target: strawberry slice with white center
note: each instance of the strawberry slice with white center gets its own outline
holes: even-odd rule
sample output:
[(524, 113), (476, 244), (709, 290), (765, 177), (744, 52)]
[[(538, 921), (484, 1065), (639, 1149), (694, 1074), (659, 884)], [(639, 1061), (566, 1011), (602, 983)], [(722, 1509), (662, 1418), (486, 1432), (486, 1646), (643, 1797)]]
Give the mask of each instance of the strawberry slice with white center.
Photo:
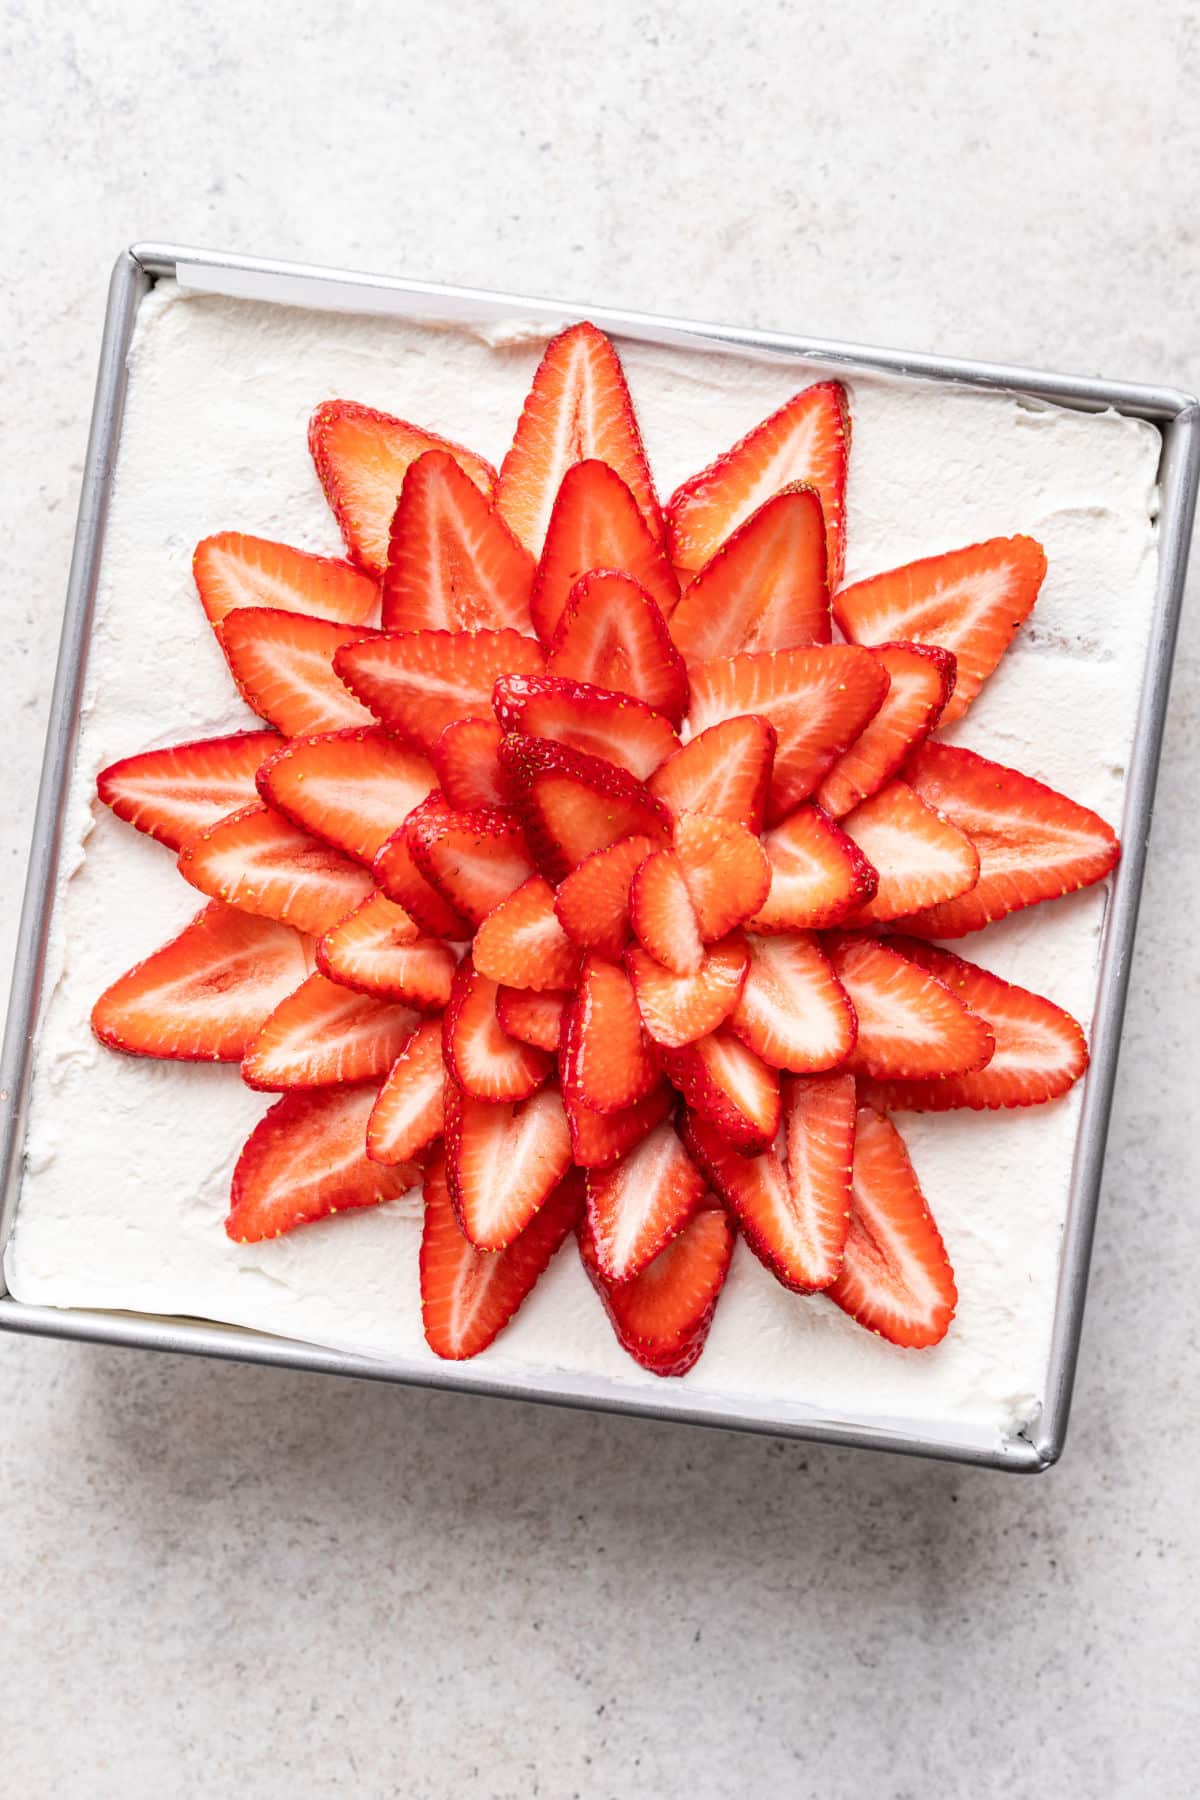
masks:
[(387, 566), (381, 589), (382, 621), (385, 630), (407, 632), (427, 629), (464, 630), (511, 628), (524, 633), (531, 630), (529, 599), (534, 570), (533, 558), (515, 538), (480, 489), (450, 453), (436, 449), (420, 455), (407, 470), (391, 523)]
[(644, 1027), (655, 1042), (673, 1049), (693, 1042), (717, 1029), (734, 1010), (749, 966), (749, 950), (741, 933), (735, 933), (703, 954), (700, 968), (694, 974), (676, 975), (641, 948), (633, 947), (625, 953), (625, 966), (633, 984)]
[(850, 998), (858, 1023), (858, 1035), (845, 1065), (854, 1072), (878, 1078), (916, 1078), (960, 1074), (985, 1067), (994, 1050), (994, 1037), (984, 1020), (969, 1010), (946, 985), (889, 946), (863, 933), (833, 934), (822, 940), (838, 978)]
[(854, 1046), (857, 1030), (854, 1008), (815, 937), (806, 932), (786, 936), (750, 938), (749, 968), (729, 1020), (731, 1030), (770, 1066), (800, 1074), (831, 1069), (843, 1062)]
[(941, 938), (962, 936), (1023, 907), (1074, 892), (1104, 879), (1117, 862), (1121, 847), (1115, 833), (1100, 816), (1030, 777), (961, 748), (927, 742), (906, 765), (905, 778), (927, 804), (938, 809), (971, 840), (980, 856), (980, 878), (970, 891), (907, 920), (905, 929), (915, 935)]
[(462, 446), (404, 421), (351, 401), (330, 400), (317, 407), (310, 421), (308, 439), (318, 478), (338, 522), (352, 560), (372, 575), (383, 576), (387, 564), (391, 523), (407, 470), (417, 458), (434, 449), (448, 453), (486, 496), (491, 493), (497, 474), (490, 464)]
[(601, 1274), (587, 1230), (580, 1235), (581, 1261), (599, 1294), (619, 1342), (637, 1363), (662, 1377), (682, 1376), (695, 1365), (703, 1350), (733, 1252), (735, 1232), (724, 1211), (710, 1207), (699, 1212), (640, 1274), (625, 1282), (611, 1283)]
[(545, 657), (535, 641), (510, 629), (474, 631), (424, 631), (382, 634), (339, 650), (334, 662), (339, 677), (384, 725), (431, 752), (444, 728), (462, 718), (488, 716), (495, 679), (505, 672), (533, 673), (542, 671)]
[(496, 716), (505, 731), (552, 739), (583, 752), (606, 759), (629, 771), (637, 780), (645, 780), (679, 748), (678, 736), (670, 721), (630, 695), (583, 682), (556, 677), (503, 676), (496, 683), (492, 701)]
[(856, 1116), (855, 1080), (851, 1075), (826, 1074), (789, 1080), (785, 1085), (782, 1132), (778, 1147), (755, 1157), (740, 1156), (728, 1146), (710, 1123), (689, 1116), (683, 1136), (693, 1156), (734, 1214), (750, 1249), (782, 1285), (797, 1293), (812, 1293), (828, 1288), (840, 1269), (849, 1225), (851, 1172)]
[(1083, 1075), (1089, 1061), (1084, 1031), (1070, 1014), (1049, 1000), (1003, 979), (945, 950), (910, 938), (889, 938), (889, 944), (946, 985), (959, 1000), (985, 1021), (995, 1037), (995, 1049), (986, 1067), (976, 1072), (924, 1081), (891, 1081), (867, 1084), (863, 1098), (883, 1110), (943, 1111), (964, 1106), (978, 1110), (1041, 1104), (1063, 1095)]
[(206, 537), (196, 545), (192, 569), (204, 611), (212, 624), (217, 625), (232, 611), (242, 607), (271, 608), (360, 626), (370, 618), (378, 602), (378, 584), (347, 562), (310, 553), (273, 541), (229, 531)]
[(903, 640), (940, 646), (957, 658), (957, 681), (941, 719), (947, 726), (962, 717), (1034, 605), (1047, 568), (1043, 547), (1028, 536), (996, 539), (911, 563), (844, 588), (833, 600), (835, 618), (844, 635), (854, 643), (871, 644)]
[(632, 883), (638, 868), (656, 847), (649, 837), (633, 835), (591, 855), (559, 884), (554, 907), (566, 933), (582, 948), (596, 950), (609, 961), (619, 962), (632, 934), (629, 908)]
[(689, 584), (671, 619), (672, 637), (688, 663), (699, 663), (745, 651), (765, 651), (830, 642), (832, 632), (826, 565), (825, 524), (819, 497), (812, 487), (799, 486), (773, 496), (735, 530)]
[(677, 977), (697, 976), (704, 963), (705, 948), (681, 860), (674, 850), (664, 849), (651, 854), (637, 870), (630, 888), (629, 913), (635, 935), (653, 960)]
[[(534, 866), (520, 822), (515, 813), (499, 808), (481, 808), (471, 812), (458, 812), (445, 806), (443, 798), (437, 790), (410, 815), (404, 831), (417, 868), (456, 912), (477, 926), (534, 873)], [(385, 873), (384, 887), (391, 892)], [(409, 903), (397, 894), (407, 910)], [(378, 867), (383, 868), (386, 850)]]
[(580, 462), (597, 459), (616, 473), (631, 492), (653, 538), (661, 538), (661, 517), (632, 402), (617, 353), (605, 334), (585, 320), (566, 329), (550, 342), (540, 363), (496, 486), (496, 507), (516, 536), (535, 556), (541, 551), (557, 494), (568, 470)]
[(517, 1104), (485, 1102), (466, 1094), (450, 1079), (445, 1090), (445, 1130), (450, 1193), (461, 1228), (478, 1250), (503, 1251), (517, 1238), (567, 1174), (571, 1163), (570, 1139), (562, 1099), (557, 1089), (549, 1086)]
[(568, 1176), (548, 1197), (524, 1229), (505, 1249), (496, 1253), (477, 1250), (463, 1232), (450, 1199), (445, 1158), (435, 1158), (424, 1175), (424, 1216), (419, 1264), (424, 1336), (433, 1353), (446, 1360), (466, 1360), (483, 1352), (508, 1325), (578, 1221), (582, 1208), (582, 1181), (576, 1173)]
[(716, 941), (757, 912), (767, 899), (772, 880), (769, 860), (759, 840), (743, 826), (724, 819), (688, 813), (679, 820), (675, 832), (675, 849), (695, 912), (699, 935), (705, 943)]
[(898, 771), (906, 757), (929, 735), (941, 718), (955, 683), (955, 660), (951, 653), (936, 647), (912, 644), (890, 644), (876, 647), (873, 652), (888, 672), (890, 683), (882, 705), (857, 738), (832, 767), (817, 790), (817, 800), (832, 817), (839, 818), (880, 789)]
[(665, 808), (630, 773), (608, 762), (545, 739), (510, 733), (501, 746), (501, 761), (511, 776), (528, 842), (546, 876), (558, 883), (587, 858), (626, 837), (647, 837), (664, 843), (670, 835), (670, 818)]
[(570, 1131), (573, 1161), (581, 1168), (602, 1168), (610, 1166), (626, 1154), (675, 1109), (676, 1093), (664, 1079), (647, 1095), (629, 1107), (605, 1114), (598, 1113), (564, 1093), (564, 1099)]
[(340, 1084), (384, 1077), (420, 1020), (411, 1008), (358, 993), (314, 972), (296, 990), (279, 1003), (247, 1049), (242, 1064), (242, 1079), (253, 1089), (275, 1091)]
[(695, 667), (691, 673), (691, 723), (694, 733), (742, 713), (769, 717), (777, 736), (768, 818), (777, 822), (812, 793), (882, 705), (888, 686), (888, 670), (870, 651), (851, 645), (829, 645), (772, 652), (748, 653)]
[(899, 1346), (922, 1349), (941, 1342), (948, 1330), (958, 1301), (954, 1277), (941, 1236), (931, 1216), (903, 1142), (894, 1126), (868, 1106), (858, 1109), (855, 1134), (850, 1224), (841, 1269), (827, 1291), (829, 1298), (860, 1325)]
[(824, 381), (801, 391), (675, 492), (666, 509), (667, 542), (673, 563), (681, 569), (700, 569), (739, 525), (780, 490), (800, 482), (813, 486), (819, 495), (826, 524), (828, 577), (832, 586), (840, 580), (843, 561), (845, 485), (850, 436), (850, 418), (844, 388), (836, 381)]
[(528, 1098), (546, 1081), (554, 1065), (550, 1054), (507, 1036), (497, 1017), (498, 984), (476, 969), (468, 955), (457, 968), (443, 1022), (443, 1052), (447, 1070), (467, 1096), (487, 1102), (510, 1103)]
[(378, 1089), (372, 1084), (287, 1094), (270, 1108), (245, 1144), (234, 1171), (226, 1232), (233, 1241), (244, 1244), (274, 1238), (299, 1226), (342, 1212), (381, 1204), (407, 1193), (418, 1172), (404, 1163), (387, 1169), (369, 1161), (364, 1152), (364, 1135)]
[(393, 835), (380, 851), (373, 866), (373, 875), (387, 897), (401, 907), (416, 923), (424, 933), (458, 942), (468, 940), (472, 931), (471, 922), (462, 915), (426, 877), (414, 860), (405, 827)]
[(779, 1075), (725, 1026), (704, 1038), (679, 1049), (662, 1051), (664, 1071), (692, 1110), (715, 1126), (731, 1147), (747, 1155), (760, 1153), (773, 1143), (779, 1128), (781, 1103)]
[(632, 984), (623, 969), (595, 955), (588, 955), (581, 970), (577, 990), (566, 1019), (561, 1060), (564, 1091), (572, 1105), (577, 1102), (599, 1113), (613, 1113), (632, 1106), (652, 1092), (659, 1080), (658, 1058), (643, 1026)]
[(607, 1282), (625, 1282), (638, 1274), (686, 1224), (706, 1199), (708, 1183), (692, 1161), (671, 1124), (665, 1122), (653, 1130), (625, 1157), (603, 1170), (592, 1170), (587, 1177), (587, 1225), (597, 1268)]
[(169, 1059), (237, 1062), (275, 1007), (306, 975), (307, 965), (302, 938), (288, 926), (213, 903), (202, 910), (175, 938), (118, 978), (102, 995), (93, 1008), (90, 1022), (98, 1038), (111, 1048), (131, 1054)]
[(978, 883), (980, 868), (979, 854), (971, 840), (903, 781), (894, 780), (844, 818), (841, 825), (872, 864), (878, 875), (877, 892), (854, 916), (853, 923), (884, 923), (963, 895)]
[(424, 1012), (440, 1011), (448, 999), (456, 962), (453, 952), (439, 939), (423, 935), (405, 910), (380, 893), (374, 893), (322, 936), (316, 947), (317, 967), (331, 980), (376, 997), (401, 1001)]
[(228, 614), (217, 630), (220, 644), (243, 699), (258, 715), (288, 737), (375, 725), (374, 715), (351, 694), (334, 669), (334, 658), (343, 647), (361, 642), (372, 635), (365, 626), (341, 624), (275, 609), (245, 607)]
[(442, 1027), (439, 1019), (429, 1019), (420, 1024), (405, 1044), (378, 1093), (367, 1124), (366, 1155), (374, 1162), (387, 1165), (408, 1161), (442, 1136), (444, 1125), (444, 1101), (445, 1073), (442, 1052)]
[(878, 876), (856, 844), (816, 805), (803, 805), (761, 839), (771, 870), (771, 883), (765, 902), (750, 922), (751, 929), (760, 935), (834, 926), (875, 895)]
[(112, 764), (97, 776), (97, 795), (120, 819), (176, 851), (193, 835), (256, 800), (256, 774), (261, 763), (281, 747), (276, 733), (253, 731), (139, 753)]
[(201, 891), (245, 911), (278, 920), (312, 935), (324, 934), (375, 889), (370, 872), (270, 808), (257, 803), (236, 812), (188, 840), (179, 853), (178, 868), (186, 880)]
[(434, 771), (427, 757), (377, 728), (316, 735), (289, 741), (264, 762), (257, 780), (262, 799), (296, 824), (369, 866), (383, 845), (434, 787)]
[(480, 807), (507, 806), (512, 802), (507, 777), (497, 757), (504, 733), (494, 720), (481, 718), (464, 718), (447, 725), (437, 739), (430, 754), (440, 787), (449, 805), (457, 810), (473, 810)]
[(732, 820), (757, 834), (762, 830), (773, 767), (777, 734), (767, 718), (741, 714), (704, 729), (662, 763), (648, 779), (649, 790), (663, 801), (676, 819), (689, 811)]
[(590, 683), (634, 697), (678, 726), (687, 709), (689, 692), (686, 667), (672, 640), (660, 599), (630, 571), (605, 565), (584, 573), (565, 598), (549, 642), (547, 665), (550, 676)]
[[(602, 461), (588, 460), (573, 466), (563, 478), (550, 520), (531, 593), (531, 614), (538, 637), (549, 647), (556, 642), (578, 582), (592, 571), (624, 571), (626, 578), (656, 606), (664, 619), (670, 616), (679, 597), (678, 581), (656, 536), (647, 528), (632, 494), (614, 470)], [(607, 686), (621, 685), (596, 673), (581, 676)], [(564, 668), (559, 673), (577, 674), (577, 670)]]
[(558, 1052), (569, 997), (567, 993), (500, 986), (496, 1004), (498, 1019), (502, 1028), (510, 1037), (550, 1052)]
[(487, 916), (479, 928), (472, 948), (476, 967), (499, 984), (538, 991), (567, 989), (574, 985), (581, 958), (580, 948), (566, 935), (554, 910), (555, 890), (539, 875), (532, 876)]

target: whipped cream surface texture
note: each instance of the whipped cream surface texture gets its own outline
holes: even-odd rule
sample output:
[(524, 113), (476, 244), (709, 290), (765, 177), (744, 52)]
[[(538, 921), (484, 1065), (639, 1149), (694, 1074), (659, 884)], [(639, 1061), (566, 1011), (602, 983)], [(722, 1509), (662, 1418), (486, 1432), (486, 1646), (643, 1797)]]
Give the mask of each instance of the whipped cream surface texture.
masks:
[[(25, 1302), (207, 1318), (448, 1372), (422, 1340), (418, 1279), (419, 1201), (415, 1197), (321, 1222), (265, 1244), (234, 1245), (223, 1232), (232, 1164), (270, 1098), (248, 1091), (234, 1067), (137, 1060), (103, 1050), (89, 1031), (90, 1006), (113, 978), (181, 928), (202, 904), (165, 849), (116, 820), (93, 797), (96, 772), (123, 754), (255, 725), (236, 692), (191, 582), (191, 552), (201, 536), (233, 528), (338, 555), (342, 545), (306, 452), (307, 417), (322, 398), (344, 396), (407, 417), (501, 461), (547, 333), (326, 314), (186, 293), (163, 281), (141, 305), (102, 567), (35, 1059), (23, 1189), (4, 1268), (13, 1295)], [(1050, 570), (1032, 617), (952, 738), (1060, 788), (1119, 826), (1156, 582), (1157, 431), (1142, 421), (1057, 410), (1010, 395), (847, 373), (853, 428), (847, 511), (847, 581), (990, 536), (1026, 532), (1044, 543)], [(1044, 1390), (1063, 1228), (1082, 1092), (1047, 1107), (990, 1114), (899, 1115), (898, 1121), (956, 1272), (960, 1308), (945, 1343), (929, 1352), (904, 1352), (859, 1329), (826, 1300), (788, 1294), (740, 1243), (703, 1357), (688, 1377), (665, 1384), (623, 1353), (569, 1244), (513, 1323), (471, 1368), (519, 1386), (669, 1396), (718, 1412), (768, 1405), (781, 1416), (898, 1424), (958, 1443), (996, 1444), (1035, 1419)], [(619, 343), (661, 497), (822, 370), (778, 355)], [(1088, 1025), (1094, 1003), (1106, 886), (1023, 912), (952, 947), (1008, 978), (1050, 995)]]

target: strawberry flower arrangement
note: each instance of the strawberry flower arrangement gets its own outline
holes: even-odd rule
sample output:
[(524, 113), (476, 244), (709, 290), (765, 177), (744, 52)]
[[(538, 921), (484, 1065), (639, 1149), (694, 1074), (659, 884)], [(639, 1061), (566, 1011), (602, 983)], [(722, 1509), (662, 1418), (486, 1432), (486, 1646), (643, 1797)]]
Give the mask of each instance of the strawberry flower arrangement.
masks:
[(611, 342), (585, 322), (547, 346), (500, 472), (462, 446), (348, 400), (319, 405), (309, 428), (315, 468), (348, 546), (344, 562), (226, 531), (196, 547), (195, 582), (234, 679), (264, 729), (132, 755), (101, 773), (98, 794), (118, 816), (167, 845), (208, 903), (183, 933), (112, 984), (92, 1012), (99, 1039), (130, 1055), (237, 1062), (248, 1086), (276, 1096), (236, 1162), (227, 1232), (255, 1242), (422, 1187), (421, 1297), (426, 1340), (440, 1357), (469, 1358), (493, 1342), (570, 1236), (626, 1351), (658, 1375), (682, 1375), (700, 1356), (739, 1233), (772, 1275), (798, 1296), (823, 1295), (864, 1327), (913, 1350), (943, 1339), (957, 1303), (951, 1266), (892, 1113), (1038, 1105), (1066, 1093), (1088, 1062), (1083, 1031), (1064, 1010), (937, 945), (1106, 877), (1120, 850), (1103, 819), (1036, 781), (936, 735), (964, 715), (1037, 599), (1046, 559), (1031, 538), (996, 539), (842, 586), (850, 419), (844, 389), (830, 380), (802, 390), (659, 507), (624, 375)]

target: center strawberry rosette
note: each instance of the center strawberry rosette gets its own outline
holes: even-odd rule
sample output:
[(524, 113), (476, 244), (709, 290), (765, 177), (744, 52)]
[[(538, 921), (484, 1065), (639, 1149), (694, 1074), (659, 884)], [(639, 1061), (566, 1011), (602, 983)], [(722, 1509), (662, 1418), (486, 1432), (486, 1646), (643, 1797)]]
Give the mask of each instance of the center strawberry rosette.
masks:
[(1031, 538), (995, 539), (841, 587), (850, 417), (843, 387), (824, 381), (797, 394), (659, 507), (625, 379), (611, 342), (585, 322), (547, 346), (500, 474), (463, 447), (361, 405), (335, 399), (313, 414), (309, 446), (349, 550), (344, 562), (226, 531), (199, 544), (194, 565), (199, 594), (241, 693), (269, 729), (129, 756), (99, 776), (99, 794), (118, 816), (175, 850), (181, 875), (211, 900), (180, 936), (113, 983), (93, 1011), (102, 1042), (132, 1055), (239, 1062), (250, 1087), (278, 1095), (238, 1158), (226, 1231), (243, 1244), (424, 1189), (420, 1276), (425, 1337), (438, 1356), (465, 1359), (487, 1348), (571, 1234), (623, 1347), (650, 1371), (682, 1375), (700, 1356), (739, 1232), (773, 1277), (798, 1295), (822, 1294), (864, 1327), (911, 1349), (940, 1342), (957, 1305), (952, 1268), (891, 1112), (1024, 1106), (1061, 1097), (1087, 1066), (1084, 1033), (1064, 1010), (933, 944), (1103, 879), (1118, 858), (1117, 838), (1097, 815), (1026, 776), (931, 735), (964, 715), (1037, 598), (1046, 558)]

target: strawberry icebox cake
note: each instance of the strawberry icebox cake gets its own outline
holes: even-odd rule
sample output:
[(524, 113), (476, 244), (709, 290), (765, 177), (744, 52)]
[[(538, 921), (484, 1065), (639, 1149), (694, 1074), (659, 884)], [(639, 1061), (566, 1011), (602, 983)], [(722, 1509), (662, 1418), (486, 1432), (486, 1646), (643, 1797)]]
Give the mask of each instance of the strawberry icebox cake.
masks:
[(318, 314), (189, 294), (164, 281), (141, 306), (101, 575), (36, 1054), (23, 1188), (5, 1273), (18, 1300), (206, 1317), (421, 1366), (476, 1357), (503, 1381), (647, 1392), (671, 1377), (719, 1409), (771, 1402), (779, 1416), (912, 1422), (991, 1442), (1036, 1419), (1046, 1366), (1104, 915), (1154, 587), (1157, 432), (1139, 420), (1058, 410), (1019, 397), (826, 369), (722, 347), (614, 343), (592, 324), (491, 329)]

